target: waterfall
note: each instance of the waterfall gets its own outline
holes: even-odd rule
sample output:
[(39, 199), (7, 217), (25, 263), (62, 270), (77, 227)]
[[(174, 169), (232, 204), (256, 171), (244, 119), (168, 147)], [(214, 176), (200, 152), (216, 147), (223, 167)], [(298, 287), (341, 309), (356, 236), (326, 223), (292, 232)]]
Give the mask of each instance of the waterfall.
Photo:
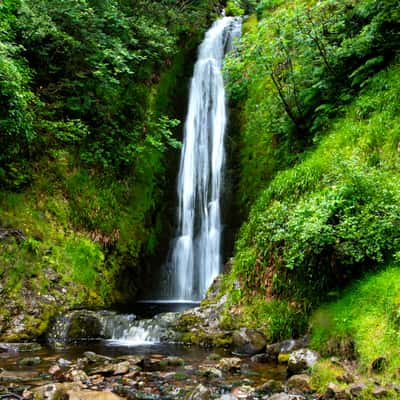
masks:
[(220, 202), (224, 160), (224, 139), (227, 117), (224, 84), (221, 70), (225, 54), (233, 48), (235, 38), (239, 38), (241, 34), (241, 18), (225, 17), (216, 21), (208, 31), (200, 47), (191, 83), (188, 110), (185, 125), (177, 188), (178, 196), (178, 220), (177, 237), (172, 241), (168, 263), (170, 278), (167, 298), (187, 301), (200, 300), (205, 294), (208, 287), (220, 272), (222, 263), (221, 256), (221, 236), (222, 226), (221, 221)]

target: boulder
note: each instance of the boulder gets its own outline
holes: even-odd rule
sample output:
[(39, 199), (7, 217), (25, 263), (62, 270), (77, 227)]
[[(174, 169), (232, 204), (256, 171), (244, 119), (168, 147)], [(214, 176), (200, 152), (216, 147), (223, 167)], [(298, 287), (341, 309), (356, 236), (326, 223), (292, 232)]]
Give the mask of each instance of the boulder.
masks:
[(337, 381), (342, 383), (349, 384), (354, 383), (354, 376), (348, 371), (343, 374), (336, 377)]
[(88, 362), (93, 363), (102, 363), (109, 362), (113, 361), (113, 359), (109, 357), (95, 353), (90, 351), (87, 351), (83, 353), (83, 356), (87, 358)]
[(199, 374), (206, 377), (211, 378), (222, 378), (223, 375), (221, 370), (218, 369), (213, 367), (205, 366), (200, 366), (199, 369)]
[(389, 394), (389, 390), (387, 388), (383, 387), (378, 387), (372, 391), (372, 395), (377, 398), (386, 398)]
[(11, 371), (0, 369), (0, 382), (3, 383), (16, 383), (21, 384), (19, 383), (29, 382), (37, 378), (38, 376), (38, 372), (32, 370), (30, 371), (17, 370)]
[(280, 393), (284, 391), (284, 386), (282, 382), (274, 380), (269, 380), (265, 383), (260, 385), (255, 389), (257, 393), (271, 395), (271, 394)]
[(121, 356), (116, 358), (116, 360), (127, 361), (131, 364), (129, 365), (136, 365), (143, 364), (144, 358), (143, 356), (135, 355), (124, 355), (126, 356)]
[(89, 372), (90, 375), (102, 375), (106, 376), (117, 375), (123, 375), (129, 372), (130, 366), (130, 365), (129, 361), (123, 361), (119, 363), (105, 363), (98, 366), (90, 369)]
[(305, 336), (301, 338), (296, 340), (295, 339), (291, 339), (280, 342), (281, 347), (279, 352), (283, 352), (287, 353), (304, 348), (308, 345), (309, 341), (309, 336)]
[(102, 315), (93, 311), (87, 310), (75, 310), (64, 315), (60, 315), (53, 320), (47, 334), (47, 340), (53, 347), (62, 347), (66, 344), (84, 340), (104, 338), (103, 329)]
[(310, 393), (313, 391), (311, 387), (311, 378), (309, 375), (303, 374), (299, 374), (301, 375), (294, 375), (290, 377), (287, 383), (288, 388), (296, 392), (297, 393)]
[(16, 238), (14, 239), (18, 242), (25, 241), (26, 239), (26, 237), (22, 231), (18, 229), (0, 228), (0, 242), (3, 241), (4, 241), (9, 238)]
[(216, 400), (237, 400), (237, 397), (231, 394), (225, 394), (221, 396)]
[(69, 370), (64, 376), (67, 381), (75, 382), (80, 383), (85, 383), (89, 381), (89, 379), (86, 373), (82, 370), (72, 368), (74, 369)]
[(270, 363), (277, 362), (280, 354), (284, 355), (284, 357), (289, 357), (285, 355), (287, 355), (291, 352), (304, 348), (308, 340), (307, 336), (303, 338), (298, 340), (287, 340), (280, 342), (274, 343), (266, 346), (265, 351), (262, 353), (254, 355), (251, 359), (253, 362), (266, 363)]
[(248, 355), (253, 355), (261, 352), (265, 348), (266, 344), (266, 340), (263, 334), (255, 330), (243, 328), (234, 332), (232, 338), (232, 342), (235, 353), (239, 354)]
[(351, 399), (351, 395), (349, 391), (333, 383), (329, 383), (329, 384), (325, 392), (324, 397), (326, 399), (345, 400), (349, 400)]
[(280, 353), (278, 356), (278, 363), (281, 364), (288, 364), (289, 359), (290, 357), (290, 353)]
[[(66, 396), (68, 400), (118, 400), (122, 399), (122, 398), (115, 394), (111, 392), (103, 391), (81, 390), (77, 391), (77, 390), (66, 391)], [(59, 398), (63, 398), (65, 397), (61, 397)]]
[(35, 399), (52, 400), (56, 398), (64, 398), (66, 393), (71, 390), (75, 390), (79, 391), (81, 388), (78, 383), (53, 383), (43, 386), (41, 386), (32, 390)]
[(291, 375), (301, 374), (307, 371), (315, 365), (319, 358), (319, 355), (315, 352), (311, 350), (307, 349), (300, 349), (290, 354), (288, 361), (288, 374)]
[(69, 366), (73, 363), (71, 361), (61, 358), (60, 357), (57, 361), (57, 364), (62, 368), (64, 368)]
[(69, 343), (81, 340), (89, 339), (98, 338), (102, 337), (102, 324), (97, 314), (91, 311), (81, 310), (75, 311), (69, 316), (69, 325), (67, 331), (67, 340)]
[(281, 347), (281, 343), (277, 343), (266, 346), (266, 347), (264, 352), (256, 355), (252, 356), (251, 360), (252, 362), (265, 363), (272, 363), (277, 362)]
[(185, 362), (184, 362), (183, 358), (174, 356), (169, 356), (162, 360), (165, 364), (169, 366), (173, 366), (177, 367), (180, 366), (184, 366)]
[(242, 399), (253, 398), (254, 389), (250, 386), (246, 385), (242, 385), (234, 388), (231, 393), (234, 396), (238, 399)]
[(353, 397), (360, 397), (362, 393), (366, 388), (366, 385), (362, 383), (355, 383), (351, 385), (348, 387), (349, 391)]
[(226, 358), (222, 358), (217, 365), (217, 367), (225, 371), (235, 372), (236, 371), (240, 370), (242, 362), (241, 358), (235, 357), (228, 357)]
[(56, 375), (60, 374), (62, 370), (60, 366), (57, 364), (52, 365), (48, 370), (48, 373), (51, 375)]

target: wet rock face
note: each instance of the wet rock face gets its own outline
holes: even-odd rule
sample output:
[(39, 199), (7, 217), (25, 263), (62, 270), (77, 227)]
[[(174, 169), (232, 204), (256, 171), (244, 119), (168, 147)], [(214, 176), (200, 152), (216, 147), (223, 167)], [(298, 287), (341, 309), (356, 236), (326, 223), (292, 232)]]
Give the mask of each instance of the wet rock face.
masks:
[(103, 326), (99, 315), (93, 311), (83, 310), (79, 310), (77, 311), (73, 311), (55, 318), (50, 327), (47, 337), (50, 344), (57, 346), (61, 346), (65, 344), (80, 340), (85, 340), (102, 337), (103, 333)]
[(261, 352), (265, 348), (266, 344), (266, 340), (264, 336), (258, 331), (244, 328), (234, 332), (232, 338), (234, 351), (238, 354), (249, 355), (253, 355)]

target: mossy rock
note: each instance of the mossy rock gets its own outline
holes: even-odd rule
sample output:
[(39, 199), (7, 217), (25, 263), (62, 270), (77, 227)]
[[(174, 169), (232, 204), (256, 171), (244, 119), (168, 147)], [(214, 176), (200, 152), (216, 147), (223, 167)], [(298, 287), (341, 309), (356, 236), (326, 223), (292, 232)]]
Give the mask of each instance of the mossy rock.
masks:
[(67, 341), (71, 342), (96, 338), (100, 338), (102, 335), (102, 325), (100, 320), (97, 315), (93, 312), (84, 310), (75, 311), (68, 315), (69, 320), (68, 325), (67, 332), (66, 330)]
[(232, 337), (231, 333), (227, 332), (206, 332), (203, 330), (192, 330), (194, 331), (182, 333), (181, 340), (183, 343), (187, 343), (199, 345), (207, 347), (227, 347), (231, 346), (232, 342)]
[(201, 325), (203, 321), (202, 322), (201, 318), (196, 315), (192, 314), (185, 314), (180, 317), (176, 323), (176, 325), (175, 329), (179, 332), (185, 332), (189, 331), (194, 327)]

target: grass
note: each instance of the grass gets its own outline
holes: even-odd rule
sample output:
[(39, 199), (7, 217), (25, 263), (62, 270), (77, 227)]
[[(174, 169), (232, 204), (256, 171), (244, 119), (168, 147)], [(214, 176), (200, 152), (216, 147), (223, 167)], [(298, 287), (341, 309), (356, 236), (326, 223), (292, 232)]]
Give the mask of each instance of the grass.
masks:
[(305, 329), (307, 324), (306, 313), (295, 304), (291, 304), (284, 300), (267, 300), (263, 297), (258, 295), (242, 298), (238, 290), (233, 289), (230, 293), (225, 309), (220, 318), (220, 326), (224, 329), (232, 330), (244, 327), (257, 329), (263, 333), (269, 343), (277, 342), (290, 337), (297, 338)]
[[(338, 301), (320, 307), (314, 314), (311, 321), (312, 329), (311, 346), (325, 355), (331, 355), (336, 353), (343, 356), (355, 356), (359, 362), (360, 370), (363, 374), (373, 374), (371, 367), (373, 361), (382, 356), (388, 360), (387, 365), (380, 374), (384, 381), (399, 381), (398, 368), (400, 361), (400, 355), (398, 351), (400, 347), (400, 267), (395, 265), (375, 274), (369, 275), (349, 288)], [(354, 354), (349, 353), (349, 349), (354, 349)]]

